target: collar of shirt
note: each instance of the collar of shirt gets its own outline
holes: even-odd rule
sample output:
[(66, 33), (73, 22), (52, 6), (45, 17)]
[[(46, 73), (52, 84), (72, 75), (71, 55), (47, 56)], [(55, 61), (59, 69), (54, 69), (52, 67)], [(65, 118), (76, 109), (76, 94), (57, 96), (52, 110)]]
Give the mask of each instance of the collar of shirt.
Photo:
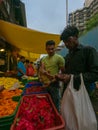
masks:
[(84, 47), (82, 44), (80, 44), (77, 46), (78, 47), (73, 50), (69, 50), (70, 55), (71, 54), (74, 53), (74, 52), (79, 50)]

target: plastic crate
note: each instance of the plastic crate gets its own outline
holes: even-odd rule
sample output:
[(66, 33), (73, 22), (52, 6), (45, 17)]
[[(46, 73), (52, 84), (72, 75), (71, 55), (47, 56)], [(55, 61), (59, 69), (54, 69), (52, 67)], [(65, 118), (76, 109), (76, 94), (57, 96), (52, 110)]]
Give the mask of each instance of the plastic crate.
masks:
[(40, 82), (36, 81), (32, 81), (28, 83), (27, 82), (26, 87), (27, 87), (31, 85), (34, 86), (42, 86), (44, 85)]
[(0, 117), (0, 124), (3, 122), (5, 122), (11, 118), (15, 118), (14, 117), (18, 109), (18, 105), (15, 110), (11, 115), (7, 116)]
[(31, 82), (27, 84), (26, 83), (25, 88), (22, 94), (24, 95), (33, 94), (46, 93), (47, 93), (46, 88), (42, 86), (44, 85), (40, 82)]
[[(24, 90), (23, 95), (38, 94), (43, 93), (47, 93), (46, 89), (42, 87), (38, 86), (32, 86), (34, 87), (30, 87)], [(29, 89), (29, 90), (28, 91), (28, 89)], [(32, 91), (31, 92), (31, 90), (32, 90)]]
[[(19, 105), (20, 105), (21, 96), (19, 97), (20, 96), (16, 96), (18, 97), (17, 103), (18, 101), (18, 105), (17, 105), (15, 110), (14, 111), (11, 115), (7, 115), (7, 116), (0, 117), (0, 126), (3, 124), (8, 123), (14, 119), (18, 109)], [(16, 99), (12, 99), (15, 101), (16, 101)], [(15, 98), (16, 98), (16, 97), (15, 96)], [(1, 129), (0, 128), (0, 130), (1, 130)]]
[(12, 123), (13, 119), (14, 121), (15, 116), (11, 117), (10, 117), (3, 120), (0, 120), (0, 126), (6, 123)]
[(37, 94), (27, 95), (23, 96), (21, 101), (20, 106), (18, 110), (14, 121), (12, 125), (11, 124), (11, 129), (9, 130), (15, 130), (16, 125), (17, 121), (18, 116), (19, 118), (20, 107), (21, 109), (21, 104), (24, 98), (27, 97), (31, 97), (31, 99), (33, 95), (42, 96), (40, 97), (46, 96), (47, 97), (49, 102), (50, 102), (51, 106), (53, 109), (54, 114), (56, 115), (56, 119), (55, 124), (57, 124), (53, 127), (46, 129), (42, 129), (45, 130), (64, 130), (65, 125), (64, 121), (62, 117), (58, 112), (55, 106), (54, 107), (54, 103), (53, 103), (51, 98), (49, 94), (47, 93), (45, 94)]
[[(18, 108), (20, 104), (21, 99), (21, 95), (20, 98), (17, 96), (19, 99), (17, 100), (18, 104), (16, 107), (15, 111), (10, 115), (9, 116), (5, 116), (1, 118), (0, 119), (0, 130), (10, 130), (10, 128), (15, 118), (15, 116), (17, 112)], [(16, 96), (15, 99), (12, 99), (16, 101)]]
[(19, 81), (21, 81), (24, 86), (26, 84), (28, 80), (26, 79), (22, 79)]
[(31, 78), (29, 79), (28, 77), (28, 82), (31, 81), (39, 81), (39, 80), (38, 76), (31, 77), (30, 75)]
[(32, 77), (32, 79), (21, 79), (22, 84), (26, 85), (26, 84), (34, 81), (35, 82), (39, 82), (39, 81), (38, 77)]
[(0, 130), (10, 130), (11, 125), (13, 121), (12, 122), (3, 124), (0, 125)]
[(12, 99), (14, 101), (19, 102), (21, 98), (21, 94), (20, 96), (13, 96)]

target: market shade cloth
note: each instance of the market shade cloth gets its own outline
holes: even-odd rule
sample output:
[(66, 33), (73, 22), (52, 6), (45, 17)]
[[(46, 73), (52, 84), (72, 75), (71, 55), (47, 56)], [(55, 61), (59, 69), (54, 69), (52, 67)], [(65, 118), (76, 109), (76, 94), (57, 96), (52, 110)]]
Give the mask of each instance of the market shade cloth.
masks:
[(53, 34), (41, 32), (34, 30), (29, 29), (25, 27), (20, 26), (15, 24), (9, 23), (11, 22), (6, 22), (2, 20), (0, 20), (0, 36), (4, 38), (6, 41), (15, 46), (21, 50), (20, 53), (25, 56), (28, 57), (34, 58), (31, 56), (35, 56), (33, 57), (37, 58), (41, 55), (39, 54), (44, 54), (46, 53), (45, 46), (45, 42), (48, 40), (54, 40), (56, 43), (56, 47), (59, 44), (60, 40), (59, 35), (57, 34)]

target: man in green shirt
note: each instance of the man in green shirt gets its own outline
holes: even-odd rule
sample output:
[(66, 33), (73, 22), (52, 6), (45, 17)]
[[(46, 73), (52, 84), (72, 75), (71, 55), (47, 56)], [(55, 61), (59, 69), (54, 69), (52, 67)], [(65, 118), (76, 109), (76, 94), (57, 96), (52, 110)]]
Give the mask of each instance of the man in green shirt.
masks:
[(50, 40), (46, 42), (46, 50), (48, 54), (48, 55), (42, 58), (41, 62), (40, 73), (40, 77), (41, 81), (45, 84), (48, 84), (47, 91), (51, 94), (53, 101), (56, 106), (59, 112), (60, 101), (59, 90), (59, 83), (58, 81), (54, 81), (55, 75), (59, 73), (60, 71), (63, 72), (61, 71), (65, 72), (64, 71), (65, 62), (63, 57), (55, 53), (55, 42), (52, 40)]

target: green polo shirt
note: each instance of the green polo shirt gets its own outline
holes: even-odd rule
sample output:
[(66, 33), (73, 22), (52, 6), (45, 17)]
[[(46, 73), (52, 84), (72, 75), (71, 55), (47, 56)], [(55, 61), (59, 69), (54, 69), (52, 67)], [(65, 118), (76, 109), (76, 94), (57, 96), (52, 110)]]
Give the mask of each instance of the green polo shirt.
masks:
[(49, 57), (48, 55), (42, 59), (43, 64), (44, 62), (45, 68), (46, 70), (50, 72), (51, 75), (54, 75), (58, 73), (60, 69), (60, 68), (65, 66), (65, 62), (63, 57), (57, 54), (52, 55), (54, 56)]
[[(44, 57), (41, 61), (43, 64), (44, 62), (45, 70), (48, 71), (51, 75), (55, 76), (54, 75), (59, 73), (60, 69), (61, 68), (65, 66), (65, 61), (63, 57), (57, 54), (52, 55), (54, 56), (49, 57), (48, 55)], [(47, 76), (45, 74), (41, 73), (40, 74), (40, 78), (41, 82), (42, 82), (46, 84), (51, 82)]]

